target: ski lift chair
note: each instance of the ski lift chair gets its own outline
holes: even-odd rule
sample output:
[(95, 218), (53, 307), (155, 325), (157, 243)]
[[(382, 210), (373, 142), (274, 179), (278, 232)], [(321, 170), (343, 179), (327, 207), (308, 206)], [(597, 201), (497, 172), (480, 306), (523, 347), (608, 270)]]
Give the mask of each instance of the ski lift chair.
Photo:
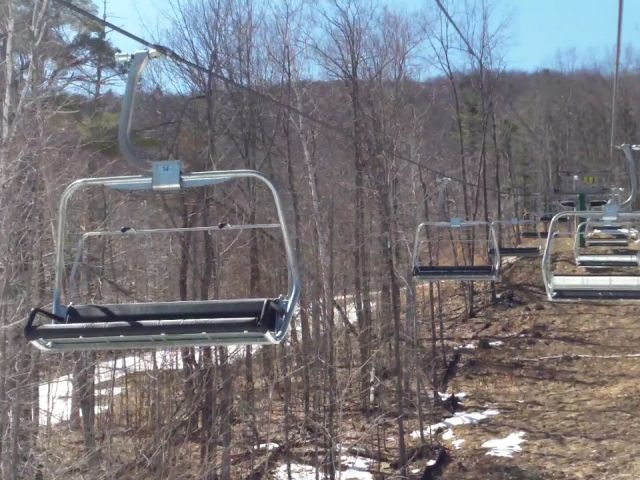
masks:
[[(608, 267), (620, 269), (618, 273), (559, 273), (554, 270), (554, 252), (558, 243), (568, 236), (559, 230), (559, 220), (562, 216), (575, 221), (579, 218), (600, 222), (637, 224), (640, 220), (640, 212), (622, 212), (607, 209), (601, 212), (562, 212), (556, 215), (551, 221), (549, 234), (542, 259), (542, 270), (544, 283), (548, 298), (552, 301), (611, 300), (640, 299), (640, 268), (631, 268), (631, 261), (626, 264), (618, 259), (609, 263)], [(606, 259), (592, 259), (584, 256), (581, 260), (582, 266), (588, 266), (589, 260), (603, 261)], [(574, 266), (580, 271), (580, 265)], [(639, 267), (634, 262), (633, 267)]]
[(541, 219), (541, 214), (528, 211), (525, 211), (522, 216), (523, 223), (522, 226), (524, 227), (520, 233), (520, 238), (531, 239), (541, 239), (546, 238), (546, 228), (540, 229), (539, 226), (542, 220)]
[[(416, 230), (412, 262), (413, 262), (413, 278), (417, 281), (435, 281), (446, 280), (469, 281), (495, 281), (499, 278), (501, 260), (495, 228), (490, 223), (482, 221), (464, 221), (458, 218), (454, 218), (449, 221), (430, 221), (419, 224)], [(427, 242), (431, 245), (435, 243), (437, 249), (440, 242), (450, 242), (449, 238), (442, 238), (439, 234), (443, 232), (455, 232), (460, 237), (462, 233), (479, 227), (488, 231), (487, 246), (487, 252), (491, 251), (495, 252), (490, 256), (490, 262), (479, 265), (475, 264), (459, 265), (426, 265), (420, 262), (420, 251), (421, 239), (423, 230), (428, 231)], [(465, 241), (458, 238), (452, 245), (453, 249), (459, 248)]]
[[(597, 222), (590, 220), (579, 224), (574, 240), (574, 253), (576, 265), (591, 268), (626, 267), (640, 267), (640, 252), (623, 247), (629, 247), (628, 241), (622, 245), (614, 243), (588, 243), (586, 237), (600, 231), (609, 232), (606, 228), (612, 226), (604, 222)], [(624, 224), (618, 224), (614, 226), (616, 232), (627, 231), (631, 231), (632, 227), (629, 225), (627, 229)], [(624, 234), (620, 234), (616, 233), (615, 235), (624, 235), (624, 240), (629, 238)], [(603, 252), (601, 247), (608, 247), (606, 252)]]
[[(531, 258), (540, 256), (541, 252), (541, 243), (536, 246), (505, 246), (501, 243), (498, 250), (501, 257)], [(514, 229), (521, 226), (526, 226), (533, 227), (532, 232), (538, 234), (534, 237), (538, 240), (542, 240), (542, 232), (536, 230), (537, 222), (534, 220), (526, 220), (514, 218), (509, 220), (498, 220), (491, 222), (491, 226), (497, 231), (500, 226), (509, 226)], [(492, 256), (495, 252), (491, 250), (489, 252)], [(516, 236), (512, 230), (511, 237)], [(511, 243), (515, 243), (515, 240)]]
[[(142, 175), (80, 179), (70, 184), (63, 193), (60, 201), (58, 215), (53, 306), (52, 310), (37, 308), (31, 311), (24, 330), (25, 338), (42, 351), (106, 350), (144, 348), (161, 348), (206, 345), (255, 344), (277, 344), (286, 337), (298, 301), (300, 286), (295, 259), (279, 194), (273, 183), (262, 173), (250, 170), (206, 171), (187, 174), (182, 173), (179, 161), (143, 162), (134, 154), (129, 135), (136, 85), (141, 72), (154, 52), (138, 52), (132, 58), (119, 126), (119, 141), (122, 152), (130, 162), (143, 169), (151, 168), (151, 176)], [(221, 299), (141, 303), (77, 304), (65, 300), (65, 258), (67, 231), (67, 205), (74, 194), (85, 189), (102, 188), (130, 192), (148, 192), (151, 197), (158, 196), (163, 192), (202, 188), (227, 182), (249, 180), (263, 184), (271, 194), (277, 214), (278, 223), (263, 225), (240, 225), (234, 228), (275, 228), (281, 230), (288, 276), (288, 291), (265, 298)], [(80, 239), (83, 243), (89, 236), (106, 232), (89, 232)], [(180, 231), (175, 228), (166, 231)]]
[[(546, 239), (548, 236), (548, 224), (556, 213), (546, 212), (539, 212), (530, 219), (526, 218), (524, 219), (526, 223), (523, 225), (532, 225), (534, 228), (530, 230), (521, 231), (520, 237), (527, 239)], [(562, 219), (562, 223), (566, 223), (566, 219)], [(540, 224), (542, 224), (542, 228), (540, 228)]]
[(576, 232), (576, 241), (579, 242), (581, 234), (584, 240), (583, 244), (587, 247), (610, 247), (625, 248), (629, 246), (630, 242), (637, 238), (637, 232), (635, 225), (597, 221), (589, 220), (582, 222)]
[(601, 209), (607, 204), (608, 200), (606, 199), (593, 199), (589, 201), (589, 207), (593, 210), (597, 209)]
[(564, 200), (560, 200), (559, 203), (564, 209), (575, 209), (576, 207), (576, 201), (572, 199), (568, 199)]
[[(159, 188), (163, 191), (167, 190), (166, 171), (160, 178), (137, 176), (84, 179), (72, 183), (64, 192), (60, 204), (58, 224), (53, 305), (52, 312), (37, 307), (30, 313), (25, 330), (25, 337), (39, 348), (46, 351), (123, 349), (142, 348), (162, 348), (182, 346), (240, 344), (277, 344), (285, 338), (296, 306), (300, 289), (295, 261), (278, 193), (272, 183), (259, 172), (246, 170), (206, 172), (179, 175), (177, 165), (162, 165), (171, 168), (175, 167), (173, 189), (198, 188), (227, 181), (253, 179), (265, 184), (272, 193), (280, 222), (272, 224), (242, 225), (230, 227), (239, 229), (258, 228), (279, 228), (284, 242), (289, 278), (289, 288), (287, 293), (266, 298), (227, 299), (146, 303), (98, 304), (76, 304), (63, 302), (64, 257), (66, 236), (67, 204), (74, 193), (84, 188), (100, 186), (125, 190), (149, 190), (152, 194)], [(43, 324), (37, 320), (43, 317), (53, 322)], [(179, 232), (179, 227), (165, 230)]]

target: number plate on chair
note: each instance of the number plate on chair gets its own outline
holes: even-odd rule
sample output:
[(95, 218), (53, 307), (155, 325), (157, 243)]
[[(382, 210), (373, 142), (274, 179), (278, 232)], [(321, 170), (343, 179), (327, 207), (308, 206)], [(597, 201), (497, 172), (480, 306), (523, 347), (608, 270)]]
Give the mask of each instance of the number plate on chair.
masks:
[(180, 189), (181, 185), (181, 162), (178, 160), (170, 160), (168, 161), (159, 161), (153, 162), (152, 181), (152, 186), (154, 190), (161, 190)]

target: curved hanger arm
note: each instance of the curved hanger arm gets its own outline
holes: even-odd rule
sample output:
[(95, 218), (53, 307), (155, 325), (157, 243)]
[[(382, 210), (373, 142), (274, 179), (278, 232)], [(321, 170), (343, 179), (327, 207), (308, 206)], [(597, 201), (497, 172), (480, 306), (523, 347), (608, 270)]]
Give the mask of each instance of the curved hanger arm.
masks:
[(131, 56), (128, 55), (130, 62), (126, 87), (119, 119), (118, 132), (118, 142), (120, 151), (125, 158), (134, 168), (148, 172), (152, 170), (152, 160), (139, 158), (136, 154), (130, 138), (131, 126), (137, 91), (137, 86), (140, 78), (150, 59), (155, 58), (160, 55), (156, 50), (137, 52)]
[(637, 170), (634, 153), (638, 148), (637, 146), (629, 144), (624, 144), (619, 148), (623, 151), (628, 167), (631, 189), (628, 198), (622, 202), (621, 206), (633, 205), (635, 201), (638, 191), (638, 185)]

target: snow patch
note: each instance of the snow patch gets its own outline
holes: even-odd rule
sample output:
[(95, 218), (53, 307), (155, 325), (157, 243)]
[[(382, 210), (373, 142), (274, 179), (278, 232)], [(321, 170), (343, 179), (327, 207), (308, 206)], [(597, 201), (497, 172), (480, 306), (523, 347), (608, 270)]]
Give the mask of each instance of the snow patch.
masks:
[(372, 467), (374, 462), (372, 459), (364, 457), (342, 455), (340, 461), (341, 459), (341, 464), (349, 470), (369, 473), (368, 470)]
[(445, 401), (451, 397), (451, 395), (453, 395), (460, 401), (461, 401), (468, 397), (468, 394), (466, 392), (454, 393), (442, 392), (438, 392), (438, 396), (440, 397), (440, 400)]
[(39, 403), (40, 407), (39, 422), (41, 425), (54, 424), (69, 420), (71, 408), (71, 397), (73, 388), (70, 375), (64, 375), (50, 382), (39, 385)]
[(447, 441), (452, 440), (456, 437), (455, 436), (452, 429), (447, 429), (442, 435), (442, 439)]
[[(423, 435), (427, 436), (440, 430), (446, 430), (456, 426), (476, 424), (492, 416), (498, 415), (500, 411), (493, 409), (488, 409), (481, 412), (456, 412), (453, 416), (435, 424), (433, 424), (423, 431)], [(411, 438), (416, 439), (420, 438), (421, 433), (418, 429), (410, 434)]]
[[(182, 358), (179, 351), (165, 351), (160, 350), (153, 352), (148, 352), (138, 355), (124, 357), (97, 363), (95, 367), (95, 385), (101, 387), (96, 389), (97, 400), (95, 410), (96, 414), (108, 410), (108, 398), (122, 394), (122, 387), (113, 387), (113, 394), (110, 387), (105, 388), (105, 384), (109, 385), (114, 381), (128, 374), (152, 371), (155, 364), (159, 370), (176, 370), (182, 368)], [(40, 383), (39, 388), (39, 403), (40, 407), (39, 424), (44, 425), (55, 425), (70, 420), (71, 410), (71, 399), (73, 388), (71, 375), (63, 375), (48, 382)], [(230, 355), (235, 353), (230, 350)], [(243, 351), (240, 347), (237, 351)]]
[[(313, 466), (301, 464), (291, 464), (291, 478), (294, 480), (315, 480), (316, 476), (316, 470)], [(274, 480), (288, 480), (287, 466), (288, 465), (284, 464), (278, 467), (274, 473)]]
[[(360, 457), (342, 456), (341, 461), (343, 466), (347, 466), (346, 470), (336, 471), (336, 478), (344, 480), (374, 480), (373, 475), (366, 470), (373, 462), (371, 459)], [(291, 478), (294, 480), (316, 480), (316, 467), (309, 465), (291, 463)], [(273, 472), (274, 480), (288, 480), (287, 469), (287, 464), (282, 464)], [(322, 480), (326, 480), (328, 477), (320, 473), (317, 477)]]
[(515, 452), (521, 452), (522, 450), (520, 446), (524, 441), (525, 432), (520, 431), (509, 434), (507, 437), (500, 439), (494, 439), (484, 442), (480, 447), (489, 449), (486, 455), (511, 458)]
[(453, 445), (455, 449), (460, 449), (465, 441), (464, 439), (456, 439), (452, 441), (452, 445)]
[(267, 443), (260, 444), (254, 447), (254, 450), (265, 450), (270, 451), (276, 449), (277, 449), (281, 446), (279, 444), (271, 442)]
[(490, 347), (498, 347), (504, 345), (504, 342), (500, 340), (495, 340), (497, 341), (490, 341), (489, 344)]
[(465, 440), (456, 438), (452, 428), (447, 429), (442, 435), (442, 439), (451, 442), (455, 449), (460, 449), (462, 444), (466, 441)]

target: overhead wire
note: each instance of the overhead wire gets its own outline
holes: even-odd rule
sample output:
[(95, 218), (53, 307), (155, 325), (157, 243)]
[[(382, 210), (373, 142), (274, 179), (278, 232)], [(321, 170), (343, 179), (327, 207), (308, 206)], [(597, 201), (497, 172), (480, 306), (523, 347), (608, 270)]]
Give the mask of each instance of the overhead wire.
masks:
[(468, 40), (463, 33), (445, 7), (441, 0), (435, 0), (436, 4), (443, 14), (449, 23), (451, 24), (463, 43), (464, 43), (467, 49), (468, 53), (472, 55), (478, 62), (482, 63), (482, 59), (478, 56)]
[[(53, 2), (65, 7), (74, 12), (88, 19), (114, 31), (144, 46), (155, 50), (172, 60), (207, 74), (236, 89), (244, 91), (289, 111), (311, 122), (321, 126), (348, 139), (353, 140), (353, 136), (340, 127), (317, 117), (294, 106), (234, 80), (186, 58), (166, 46), (152, 42), (128, 31), (104, 19), (99, 17), (67, 0), (53, 0)], [(397, 159), (411, 164), (419, 168), (432, 173), (438, 177), (446, 177), (457, 183), (463, 184), (475, 188), (480, 188), (480, 185), (451, 175), (400, 154), (393, 152), (392, 156)], [(473, 49), (439, 0), (435, 0), (439, 6), (469, 49), (469, 53), (479, 60)], [(506, 196), (528, 196), (530, 195), (495, 189), (487, 187), (487, 191)]]

